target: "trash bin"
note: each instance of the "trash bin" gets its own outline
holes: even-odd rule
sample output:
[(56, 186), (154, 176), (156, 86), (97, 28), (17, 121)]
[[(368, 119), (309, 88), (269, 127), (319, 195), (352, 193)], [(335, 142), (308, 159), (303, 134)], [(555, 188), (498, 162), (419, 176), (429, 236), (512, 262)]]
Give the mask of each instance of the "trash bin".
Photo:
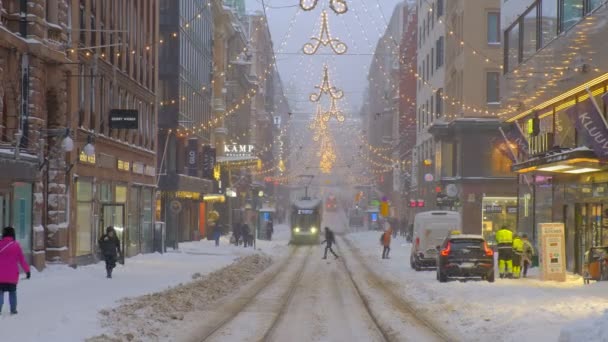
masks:
[(154, 252), (165, 253), (166, 251), (166, 226), (164, 222), (155, 222), (154, 239)]

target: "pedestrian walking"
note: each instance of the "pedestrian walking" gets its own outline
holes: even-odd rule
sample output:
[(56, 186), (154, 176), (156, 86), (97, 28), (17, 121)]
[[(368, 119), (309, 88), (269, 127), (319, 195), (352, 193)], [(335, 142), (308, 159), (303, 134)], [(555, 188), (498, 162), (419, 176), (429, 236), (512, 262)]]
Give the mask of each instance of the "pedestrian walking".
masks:
[(272, 240), (272, 236), (274, 231), (273, 226), (273, 222), (269, 220), (266, 227), (267, 237), (270, 242)]
[(524, 249), (524, 245), (523, 241), (520, 236), (516, 234), (513, 239), (513, 256), (512, 260), (513, 266), (513, 277), (517, 279), (521, 277), (521, 268)]
[(245, 248), (251, 245), (252, 245), (250, 239), (251, 241), (251, 234), (249, 225), (246, 223), (245, 222), (242, 226), (243, 243)]
[(220, 243), (221, 232), (221, 228), (220, 224), (216, 222), (214, 225), (213, 230), (213, 238), (215, 242), (215, 246), (218, 247), (219, 247)]
[(17, 286), (19, 279), (19, 264), (26, 274), (27, 279), (31, 278), (30, 268), (24, 257), (20, 244), (16, 241), (14, 228), (10, 227), (5, 227), (2, 232), (2, 239), (0, 239), (0, 313), (2, 312), (2, 308), (4, 301), (4, 292), (8, 292), (10, 311), (11, 315), (17, 314)]
[(528, 269), (531, 266), (533, 257), (534, 256), (536, 255), (535, 252), (534, 248), (532, 244), (528, 239), (528, 235), (523, 233), (522, 237), (523, 243), (523, 277), (526, 278)]
[(389, 259), (390, 247), (393, 230), (390, 226), (381, 236), (381, 245), (383, 246), (382, 259)]
[(335, 242), (335, 237), (333, 231), (331, 231), (329, 227), (325, 227), (325, 240), (320, 244), (326, 243), (324, 255), (323, 259), (327, 259), (327, 254), (328, 250), (333, 254), (336, 259), (340, 257), (333, 251), (332, 246)]
[(239, 223), (235, 223), (233, 227), (233, 234), (235, 242), (235, 245), (238, 246), (240, 245), (240, 240), (242, 233), (242, 223), (238, 222)]
[(502, 228), (497, 231), (495, 235), (495, 239), (497, 243), (498, 256), (499, 264), (499, 270), (500, 278), (512, 277), (513, 267), (512, 259), (513, 249), (513, 234), (511, 230), (506, 226), (502, 226)]
[(106, 266), (107, 278), (112, 278), (112, 274), (113, 270), (116, 266), (116, 263), (121, 254), (122, 255), (120, 247), (120, 241), (116, 235), (114, 227), (110, 226), (106, 228), (106, 232), (98, 241), (100, 249), (104, 258)]

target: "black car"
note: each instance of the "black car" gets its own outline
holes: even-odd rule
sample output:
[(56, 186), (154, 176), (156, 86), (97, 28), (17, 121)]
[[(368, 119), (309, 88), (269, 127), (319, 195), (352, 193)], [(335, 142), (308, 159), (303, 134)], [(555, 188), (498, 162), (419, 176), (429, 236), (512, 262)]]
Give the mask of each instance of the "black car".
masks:
[(440, 248), (437, 258), (437, 279), (441, 282), (445, 282), (449, 279), (481, 279), (490, 282), (494, 282), (494, 253), (481, 235), (468, 235), (460, 234), (458, 235), (451, 235), (446, 238)]

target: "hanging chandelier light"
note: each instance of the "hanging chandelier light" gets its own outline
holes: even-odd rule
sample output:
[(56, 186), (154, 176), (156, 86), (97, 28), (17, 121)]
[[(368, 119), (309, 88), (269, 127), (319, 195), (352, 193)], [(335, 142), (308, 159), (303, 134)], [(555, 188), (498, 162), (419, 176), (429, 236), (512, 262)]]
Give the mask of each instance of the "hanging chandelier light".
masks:
[[(347, 12), (348, 8), (346, 0), (329, 0), (329, 7), (337, 14), (343, 14)], [(300, 7), (305, 11), (310, 11), (314, 9), (317, 5), (319, 0), (300, 0)]]
[(344, 97), (343, 91), (331, 85), (331, 83), (329, 79), (329, 75), (328, 66), (324, 65), (323, 77), (322, 81), (320, 85), (315, 86), (315, 89), (319, 89), (319, 93), (311, 93), (308, 99), (312, 102), (319, 102), (323, 94), (327, 94), (334, 99), (340, 99)]
[(332, 38), (329, 29), (329, 25), (327, 13), (324, 9), (321, 15), (321, 29), (318, 37), (314, 36), (310, 38), (313, 42), (305, 43), (302, 49), (305, 55), (313, 55), (319, 50), (320, 46), (330, 46), (333, 51), (338, 55), (346, 53), (348, 48), (347, 45), (340, 40), (336, 38)]

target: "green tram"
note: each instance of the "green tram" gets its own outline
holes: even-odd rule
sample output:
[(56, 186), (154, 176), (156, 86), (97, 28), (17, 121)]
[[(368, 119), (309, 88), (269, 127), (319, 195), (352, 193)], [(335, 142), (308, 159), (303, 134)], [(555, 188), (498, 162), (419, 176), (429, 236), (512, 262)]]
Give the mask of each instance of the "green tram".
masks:
[(322, 210), (323, 206), (321, 200), (306, 198), (293, 202), (291, 210), (291, 239), (290, 243), (295, 244), (318, 244), (320, 240), (322, 217)]

